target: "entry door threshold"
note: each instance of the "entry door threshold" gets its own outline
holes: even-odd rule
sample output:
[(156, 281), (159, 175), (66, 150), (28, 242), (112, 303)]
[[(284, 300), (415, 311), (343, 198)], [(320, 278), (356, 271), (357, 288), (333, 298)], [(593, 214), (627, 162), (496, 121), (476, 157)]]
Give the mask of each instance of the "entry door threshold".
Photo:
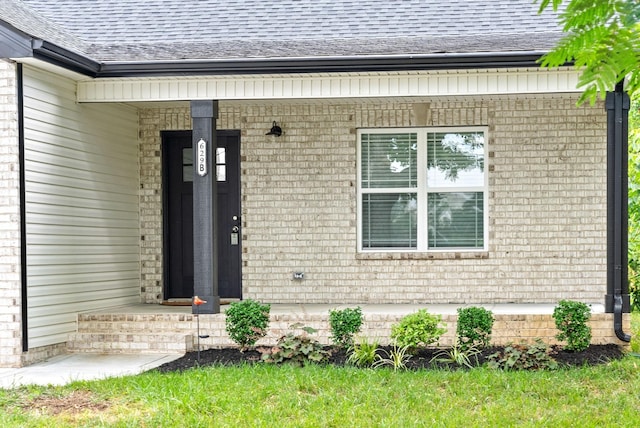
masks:
[[(167, 306), (191, 306), (192, 302), (192, 298), (172, 298), (174, 299), (163, 300), (161, 304)], [(222, 305), (228, 305), (231, 303), (240, 301), (240, 299), (234, 298), (221, 298), (220, 303)]]
[(161, 305), (170, 306), (191, 306), (192, 302), (192, 298), (175, 298), (173, 299), (163, 300)]

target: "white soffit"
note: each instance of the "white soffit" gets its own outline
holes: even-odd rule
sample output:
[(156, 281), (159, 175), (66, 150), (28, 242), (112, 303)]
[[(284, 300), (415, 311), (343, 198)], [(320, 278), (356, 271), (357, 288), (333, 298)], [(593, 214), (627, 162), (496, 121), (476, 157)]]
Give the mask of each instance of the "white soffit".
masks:
[(565, 93), (578, 92), (578, 73), (572, 68), (552, 69), (529, 68), (525, 69), (495, 69), (376, 73), (358, 73), (220, 76), (181, 76), (142, 78), (109, 78), (79, 81), (77, 91), (78, 102), (137, 102), (182, 101), (204, 99), (227, 100), (345, 99), (350, 98), (474, 96), (521, 94)]

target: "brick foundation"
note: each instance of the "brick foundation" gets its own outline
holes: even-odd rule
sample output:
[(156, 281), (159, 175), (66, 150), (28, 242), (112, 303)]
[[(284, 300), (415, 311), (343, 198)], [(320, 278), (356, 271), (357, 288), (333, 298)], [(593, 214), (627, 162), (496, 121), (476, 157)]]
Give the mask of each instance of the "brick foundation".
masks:
[[(194, 350), (197, 342), (197, 318), (191, 314), (158, 314), (115, 313), (111, 314), (79, 314), (79, 331), (68, 341), (68, 349), (72, 352), (117, 353), (159, 353), (186, 352)], [(495, 345), (524, 342), (532, 343), (539, 338), (549, 345), (562, 344), (554, 338), (558, 331), (550, 314), (495, 314), (491, 343)], [(299, 312), (271, 314), (268, 335), (259, 341), (258, 345), (274, 345), (279, 337), (292, 331), (291, 325), (297, 323), (317, 329), (313, 337), (324, 344), (331, 344), (328, 317), (329, 305), (326, 311), (310, 313)], [(388, 312), (380, 311), (364, 311), (364, 322), (360, 335), (370, 340), (376, 340), (382, 345), (390, 344), (391, 326), (413, 310), (403, 310), (396, 307)], [(201, 349), (236, 346), (226, 333), (224, 314), (200, 315), (200, 334), (210, 336), (200, 341)], [(613, 331), (613, 314), (593, 313), (589, 322), (592, 329), (592, 344), (602, 344), (615, 343), (625, 347), (629, 345), (618, 340)], [(442, 320), (447, 330), (439, 342), (439, 346), (451, 346), (455, 340), (457, 316), (452, 314), (443, 314)], [(624, 330), (630, 332), (630, 317), (624, 314)]]

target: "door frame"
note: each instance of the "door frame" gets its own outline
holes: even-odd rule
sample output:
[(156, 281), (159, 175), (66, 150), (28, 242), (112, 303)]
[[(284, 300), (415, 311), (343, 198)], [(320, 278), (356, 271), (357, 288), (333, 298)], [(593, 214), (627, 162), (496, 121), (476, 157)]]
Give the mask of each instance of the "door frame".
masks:
[[(166, 167), (167, 145), (167, 141), (173, 138), (192, 136), (192, 130), (188, 130), (166, 130), (160, 131), (161, 137), (161, 165), (162, 187), (162, 259), (163, 272), (162, 277), (162, 301), (166, 301), (170, 279), (171, 269), (168, 249), (171, 244), (170, 240), (168, 215), (169, 211), (169, 203), (168, 168)], [(216, 142), (218, 136), (237, 136), (239, 145), (241, 143), (241, 132), (238, 130), (216, 130)], [(239, 148), (238, 159), (238, 198), (240, 205), (240, 212), (242, 199), (241, 190), (241, 151)], [(242, 248), (241, 246), (239, 253), (239, 269), (238, 278), (240, 282), (240, 299), (242, 299), (243, 292), (242, 279)], [(242, 246), (242, 241), (241, 237), (238, 244)], [(240, 214), (240, 219), (242, 222), (242, 217)]]

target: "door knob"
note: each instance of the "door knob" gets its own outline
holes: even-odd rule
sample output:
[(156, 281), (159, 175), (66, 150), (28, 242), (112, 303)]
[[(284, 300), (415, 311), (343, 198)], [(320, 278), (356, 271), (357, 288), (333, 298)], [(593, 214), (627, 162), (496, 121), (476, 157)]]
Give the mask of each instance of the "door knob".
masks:
[(238, 233), (239, 231), (239, 227), (237, 226), (233, 226), (232, 228), (232, 232), (234, 233)]

